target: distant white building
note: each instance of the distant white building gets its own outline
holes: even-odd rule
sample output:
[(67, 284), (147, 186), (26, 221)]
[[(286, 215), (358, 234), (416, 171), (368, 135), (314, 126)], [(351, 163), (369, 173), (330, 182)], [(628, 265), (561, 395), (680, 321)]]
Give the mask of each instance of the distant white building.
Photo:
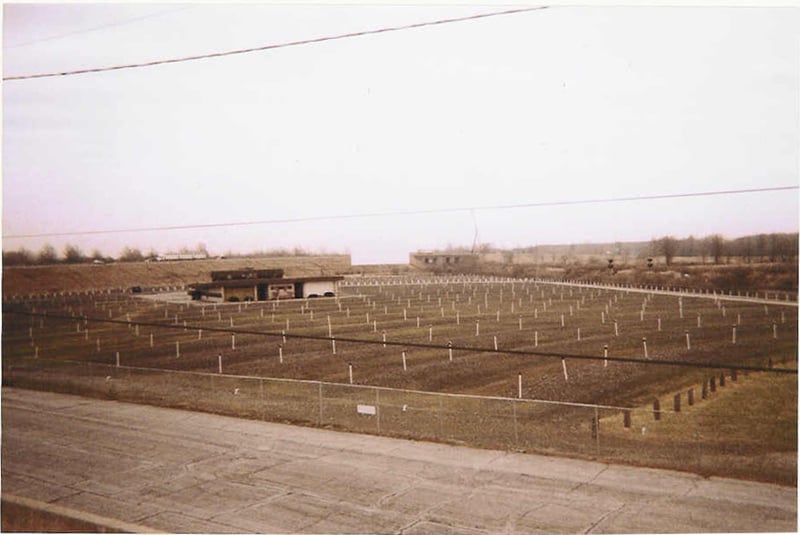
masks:
[(209, 258), (208, 253), (168, 253), (156, 257), (156, 261), (177, 261), (200, 260), (204, 260)]

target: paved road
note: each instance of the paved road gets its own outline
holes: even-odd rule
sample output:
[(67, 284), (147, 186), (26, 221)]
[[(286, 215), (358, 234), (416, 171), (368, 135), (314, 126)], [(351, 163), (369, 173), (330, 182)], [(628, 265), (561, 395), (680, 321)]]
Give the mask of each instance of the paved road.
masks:
[(618, 533), (629, 532), (796, 531), (797, 506), (795, 488), (598, 463), (457, 447), (235, 419), (227, 417), (8, 388), (2, 389), (2, 491), (168, 532), (461, 533)]

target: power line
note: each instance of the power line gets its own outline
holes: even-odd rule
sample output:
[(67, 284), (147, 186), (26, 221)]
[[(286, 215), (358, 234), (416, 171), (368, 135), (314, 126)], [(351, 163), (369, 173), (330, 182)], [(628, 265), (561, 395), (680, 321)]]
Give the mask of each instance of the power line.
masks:
[(289, 42), (235, 50), (145, 62), (58, 72), (11, 76), (4, 77), (2, 81), (26, 80), (31, 79), (104, 72), (194, 61), (263, 51), (287, 47), (305, 45), (377, 34), (415, 29), (430, 26), (440, 25), (492, 17), (516, 14), (544, 9), (549, 6), (540, 6), (536, 7), (524, 8), (430, 21), (361, 31)]
[(344, 337), (330, 337), (272, 332), (190, 325), (178, 325), (149, 322), (139, 322), (82, 316), (71, 316), (10, 310), (3, 310), (3, 314), (11, 314), (32, 317), (113, 324), (160, 328), (184, 331), (189, 329), (228, 334), (252, 335), (277, 338), (297, 339), (359, 344), (389, 346), (408, 348), (447, 350), (481, 353), (496, 353), (509, 355), (539, 357), (561, 359), (598, 361), (600, 360), (633, 364), (656, 365), (712, 369), (752, 371), (757, 372), (771, 372), (785, 374), (797, 374), (799, 370), (788, 368), (773, 368), (757, 366), (708, 362), (665, 360), (658, 360), (619, 356), (603, 356), (546, 352), (523, 350), (513, 350), (463, 346), (372, 340)]
[(27, 234), (3, 235), (4, 239), (41, 238), (86, 235), (131, 233), (249, 226), (352, 219), (378, 217), (419, 215), (445, 213), (516, 209), (555, 206), (613, 203), (730, 195), (795, 190), (800, 189), (800, 186), (777, 186), (759, 188), (666, 194), (590, 199), (533, 202), (503, 205), (491, 205), (483, 206), (371, 212), (352, 214), (328, 215), (281, 219), (244, 221), (236, 222), (129, 228)]

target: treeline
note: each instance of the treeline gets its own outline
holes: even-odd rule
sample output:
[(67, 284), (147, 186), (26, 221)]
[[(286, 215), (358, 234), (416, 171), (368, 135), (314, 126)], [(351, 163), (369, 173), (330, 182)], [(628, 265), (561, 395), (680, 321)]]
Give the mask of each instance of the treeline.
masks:
[[(85, 254), (78, 246), (69, 244), (64, 247), (61, 254), (50, 244), (46, 244), (36, 253), (23, 247), (15, 251), (2, 251), (3, 266), (24, 266), (64, 264), (108, 263), (117, 262), (137, 262), (157, 259), (160, 255), (153, 249), (144, 254), (138, 247), (124, 247), (116, 258), (104, 255), (100, 251), (95, 249), (89, 254)], [(178, 253), (203, 253), (208, 254), (204, 244), (199, 244), (193, 249), (182, 247)]]
[[(35, 252), (22, 248), (15, 251), (2, 251), (3, 266), (27, 266), (61, 264), (74, 264), (128, 262), (137, 262), (160, 259), (161, 255), (152, 249), (145, 253), (137, 247), (124, 247), (116, 258), (103, 255), (99, 250), (93, 250), (90, 254), (86, 254), (77, 246), (69, 244), (64, 247), (60, 254), (52, 245), (46, 244), (39, 251)], [(221, 256), (225, 258), (295, 257), (325, 255), (338, 253), (316, 252), (300, 247), (278, 249), (260, 250), (249, 253), (238, 253), (228, 252)], [(183, 247), (174, 253), (164, 254), (199, 254), (211, 257), (204, 243), (200, 243), (193, 248)]]
[[(591, 256), (612, 258), (623, 263), (630, 260), (651, 257), (662, 257), (667, 265), (677, 260), (690, 259), (698, 259), (703, 263), (723, 264), (736, 260), (744, 263), (763, 262), (796, 262), (798, 255), (798, 233), (771, 233), (753, 235), (732, 239), (728, 239), (718, 234), (701, 237), (676, 238), (672, 236), (665, 236), (646, 242), (624, 242), (557, 245), (543, 245), (518, 248), (510, 252), (533, 254), (554, 262), (566, 262), (579, 256)], [(490, 245), (491, 252), (497, 252)]]
[(651, 241), (648, 254), (655, 256), (662, 256), (666, 264), (670, 266), (677, 257), (686, 257), (701, 258), (703, 263), (710, 260), (715, 264), (737, 260), (743, 263), (764, 262), (796, 262), (798, 254), (798, 233), (773, 233), (746, 236), (727, 241), (723, 236), (717, 234), (698, 239), (691, 236), (684, 239), (678, 239), (671, 236), (662, 237)]

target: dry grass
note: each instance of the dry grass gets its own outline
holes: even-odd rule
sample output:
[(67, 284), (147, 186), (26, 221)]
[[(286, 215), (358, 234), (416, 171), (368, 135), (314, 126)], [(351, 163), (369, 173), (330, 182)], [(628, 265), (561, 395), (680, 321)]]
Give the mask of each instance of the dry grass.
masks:
[[(599, 355), (608, 343), (611, 355), (641, 356), (641, 336), (647, 336), (652, 358), (748, 365), (797, 361), (797, 310), (793, 307), (726, 302), (684, 296), (684, 318), (678, 316), (677, 297), (517, 284), (514, 299), (509, 285), (442, 285), (386, 287), (370, 286), (348, 290), (354, 296), (332, 299), (225, 305), (172, 304), (127, 296), (73, 296), (15, 305), (58, 313), (154, 323), (225, 329), (233, 318), (236, 329), (266, 332), (276, 336), (237, 335), (234, 351), (229, 333), (205, 331), (200, 340), (196, 329), (148, 329), (136, 335), (132, 326), (89, 321), (87, 337), (82, 322), (4, 314), (3, 358), (5, 384), (60, 390), (248, 417), (270, 419), (397, 436), (591, 458), (795, 484), (796, 437), (787, 426), (797, 420), (796, 376), (751, 375), (729, 384), (695, 407), (685, 409), (654, 423), (649, 403), (656, 396), (670, 410), (672, 395), (693, 386), (699, 401), (699, 384), (721, 370), (675, 367), (568, 360), (569, 380), (563, 379), (560, 359), (500, 354), (489, 350), (496, 335), (503, 349), (533, 349), (532, 330), (539, 332), (539, 351)], [(632, 429), (624, 429), (619, 410), (601, 410), (600, 441), (591, 438), (592, 409), (455, 398), (441, 405), (435, 392), (515, 398), (517, 372), (524, 373), (524, 398), (634, 407)], [(336, 336), (379, 341), (383, 330), (394, 343), (428, 343), (429, 325), (434, 329), (433, 343), (476, 348), (456, 351), (452, 363), (441, 349), (411, 348), (408, 352), (409, 371), (402, 371), (399, 347), (339, 342), (334, 356), (329, 341), (290, 338), (284, 343), (284, 363), (278, 360), (279, 332), (290, 322), (288, 333), (327, 337), (327, 317)], [(432, 394), (382, 393), (379, 401), (374, 390), (326, 385), (322, 410), (316, 388), (258, 378), (307, 379), (346, 384), (348, 363), (353, 362), (357, 384), (426, 391)], [(102, 362), (106, 367), (69, 366), (48, 372), (32, 364), (31, 333), (42, 359)], [(381, 406), (381, 424), (354, 411), (358, 402)], [(153, 368), (152, 373), (110, 368), (117, 350), (126, 366)], [(218, 354), (224, 353), (225, 373), (252, 377), (247, 379), (216, 376)], [(742, 316), (736, 345), (730, 343), (731, 324)], [(691, 329), (694, 348), (686, 351), (683, 334)], [(166, 374), (156, 369), (193, 371), (204, 374)], [(611, 317), (619, 322), (620, 335), (615, 337)], [(779, 338), (772, 337), (773, 321), (779, 328)], [(149, 331), (155, 331), (154, 348), (149, 345)], [(475, 319), (480, 319), (480, 337), (475, 335)]]

